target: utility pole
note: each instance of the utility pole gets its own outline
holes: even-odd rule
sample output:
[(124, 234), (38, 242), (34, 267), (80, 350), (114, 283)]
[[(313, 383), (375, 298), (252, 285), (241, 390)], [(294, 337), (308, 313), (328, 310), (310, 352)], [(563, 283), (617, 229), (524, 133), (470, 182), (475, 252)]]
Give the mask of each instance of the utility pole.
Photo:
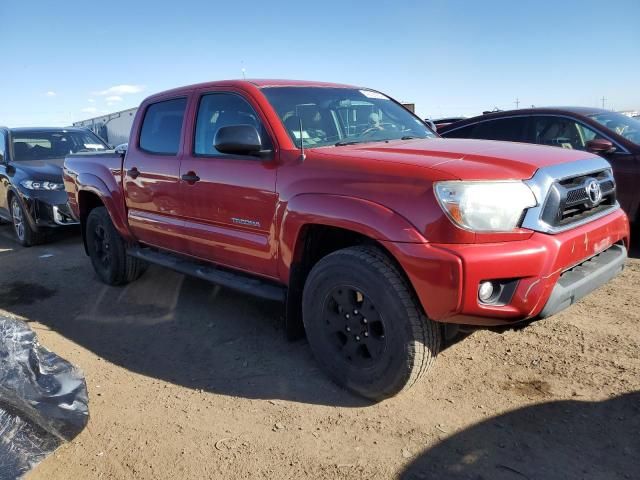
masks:
[(520, 104), (519, 98), (516, 98), (515, 102), (514, 102), (516, 106), (516, 110), (517, 109), (519, 108), (519, 104)]
[(604, 110), (605, 106), (605, 102), (606, 98), (604, 96), (601, 99), (602, 103), (602, 107)]

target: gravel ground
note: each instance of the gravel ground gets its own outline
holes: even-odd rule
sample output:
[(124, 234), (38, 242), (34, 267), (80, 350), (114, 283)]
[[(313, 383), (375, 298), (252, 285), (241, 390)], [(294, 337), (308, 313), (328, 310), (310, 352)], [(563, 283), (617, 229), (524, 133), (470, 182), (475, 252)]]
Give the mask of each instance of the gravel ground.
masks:
[(640, 260), (631, 258), (623, 275), (561, 314), (522, 329), (503, 332), (478, 331), (444, 349), (429, 376), (408, 393), (378, 404), (367, 403), (333, 385), (319, 370), (305, 341), (289, 343), (283, 339), (280, 305), (244, 296), (152, 266), (139, 281), (122, 288), (106, 287), (97, 281), (76, 233), (59, 236), (54, 243), (24, 250), (12, 240), (10, 227), (0, 225), (0, 313), (10, 313), (30, 323), (44, 345), (83, 369), (89, 388), (91, 420), (84, 432), (36, 467), (29, 479), (179, 479), (183, 478), (446, 479), (621, 479), (640, 478)]

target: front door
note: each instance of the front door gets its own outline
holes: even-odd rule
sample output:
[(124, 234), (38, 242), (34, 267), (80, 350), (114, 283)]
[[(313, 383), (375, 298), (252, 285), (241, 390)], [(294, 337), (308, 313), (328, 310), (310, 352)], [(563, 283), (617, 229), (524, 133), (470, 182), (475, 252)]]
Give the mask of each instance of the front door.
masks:
[(630, 222), (636, 222), (640, 221), (640, 196), (637, 189), (640, 184), (640, 154), (635, 155), (619, 151), (615, 151), (613, 154), (604, 156), (612, 165), (617, 187), (617, 197), (621, 206), (629, 216)]
[(277, 277), (276, 264), (277, 244), (275, 240), (275, 216), (277, 200), (275, 189), (277, 169), (273, 160), (251, 156), (222, 154), (215, 149), (214, 142), (216, 133), (220, 127), (243, 124), (255, 126), (261, 135), (264, 150), (271, 149), (276, 154), (269, 134), (262, 119), (250, 101), (239, 93), (227, 90), (212, 92), (202, 92), (194, 97), (194, 135), (187, 139), (185, 151), (181, 164), (181, 191), (183, 210), (181, 216), (185, 222), (185, 232), (189, 237), (189, 250), (192, 255), (215, 263), (272, 277)]
[(185, 241), (181, 235), (182, 222), (179, 218), (180, 188), (179, 178), (182, 131), (187, 102), (187, 98), (175, 98), (154, 103), (147, 106), (140, 130), (138, 141), (130, 142), (123, 167), (123, 180), (129, 225), (135, 236), (141, 243), (180, 252), (184, 251)]

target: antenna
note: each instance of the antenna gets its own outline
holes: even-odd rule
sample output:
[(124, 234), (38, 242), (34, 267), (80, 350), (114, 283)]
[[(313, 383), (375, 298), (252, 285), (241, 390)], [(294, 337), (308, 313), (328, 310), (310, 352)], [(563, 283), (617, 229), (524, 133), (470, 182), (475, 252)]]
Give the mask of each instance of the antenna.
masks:
[(302, 120), (301, 116), (298, 116), (299, 122), (300, 142), (300, 161), (303, 162), (306, 158), (306, 156), (304, 150), (304, 144), (303, 131)]

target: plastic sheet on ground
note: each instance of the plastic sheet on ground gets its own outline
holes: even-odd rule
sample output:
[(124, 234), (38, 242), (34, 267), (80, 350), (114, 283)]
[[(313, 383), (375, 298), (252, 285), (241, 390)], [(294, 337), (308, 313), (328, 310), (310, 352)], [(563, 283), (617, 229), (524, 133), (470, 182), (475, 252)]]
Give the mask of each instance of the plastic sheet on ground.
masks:
[(18, 479), (64, 442), (72, 439), (83, 430), (88, 420), (88, 401), (86, 385), (83, 374), (70, 363), (39, 345), (36, 335), (23, 321), (0, 316), (0, 480)]

